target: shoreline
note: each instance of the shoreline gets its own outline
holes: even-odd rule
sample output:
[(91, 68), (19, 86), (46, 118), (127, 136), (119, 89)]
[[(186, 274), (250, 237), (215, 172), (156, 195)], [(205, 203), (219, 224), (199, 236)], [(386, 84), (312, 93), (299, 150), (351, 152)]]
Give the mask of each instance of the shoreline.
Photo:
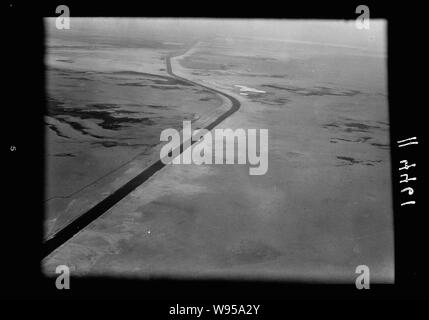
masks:
[[(118, 202), (147, 180), (154, 174), (166, 165), (159, 159), (153, 162), (139, 174), (131, 180), (105, 198), (87, 211), (71, 221), (62, 228), (54, 233), (45, 240), (43, 244), (43, 249), (42, 258), (45, 258), (90, 223), (99, 217)], [(231, 103), (231, 107), (225, 112), (219, 115), (214, 119), (206, 119), (211, 122), (204, 126), (203, 129), (211, 130), (232, 114), (239, 110), (240, 106), (240, 102), (235, 98), (227, 94), (220, 91), (176, 75), (172, 71), (171, 63), (172, 53), (166, 56), (167, 71), (171, 76), (180, 80), (185, 81), (194, 85), (199, 86), (226, 97)], [(183, 146), (186, 142), (184, 141), (180, 146), (180, 154), (184, 151)], [(191, 142), (189, 146), (190, 148), (194, 142)], [(219, 107), (215, 109), (221, 109)]]

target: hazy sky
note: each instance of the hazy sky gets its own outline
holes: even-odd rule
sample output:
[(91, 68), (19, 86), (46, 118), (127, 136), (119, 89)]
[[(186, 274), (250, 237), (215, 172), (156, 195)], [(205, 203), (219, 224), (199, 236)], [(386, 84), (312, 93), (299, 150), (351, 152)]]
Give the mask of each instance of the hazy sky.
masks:
[[(66, 31), (72, 33), (79, 33), (106, 34), (134, 38), (142, 36), (155, 39), (159, 37), (171, 41), (175, 40), (179, 41), (184, 38), (207, 37), (215, 36), (230, 37), (238, 36), (243, 37), (259, 37), (269, 39), (308, 41), (360, 47), (378, 51), (385, 52), (387, 25), (384, 20), (370, 20), (370, 30), (360, 30), (355, 27), (355, 21), (331, 20), (284, 20), (250, 19), (204, 19), (134, 18), (71, 18), (71, 30)], [(55, 27), (55, 18), (49, 18), (48, 31)]]

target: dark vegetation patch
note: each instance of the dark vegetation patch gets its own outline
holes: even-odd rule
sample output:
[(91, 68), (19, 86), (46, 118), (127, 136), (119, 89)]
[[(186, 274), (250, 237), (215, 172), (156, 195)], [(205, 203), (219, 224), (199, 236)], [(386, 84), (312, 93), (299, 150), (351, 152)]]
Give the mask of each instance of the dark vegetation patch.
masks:
[(110, 141), (95, 141), (90, 144), (93, 145), (100, 145), (107, 148), (116, 147), (120, 146), (121, 147), (140, 147), (142, 146), (151, 147), (155, 145), (149, 145), (141, 143), (127, 143), (109, 140)]
[(60, 121), (68, 124), (75, 130), (79, 132), (84, 135), (88, 135), (95, 138), (103, 138), (103, 136), (95, 135), (88, 132), (87, 133), (88, 128), (85, 127), (80, 124), (79, 122), (63, 118), (65, 117), (61, 115), (56, 117), (55, 118)]
[(390, 149), (390, 146), (387, 144), (376, 143), (372, 143), (370, 144), (374, 146), (385, 150)]
[(382, 160), (359, 160), (351, 157), (341, 156), (337, 156), (336, 158), (343, 161), (343, 163), (339, 166), (348, 165), (361, 164), (369, 166), (374, 166), (374, 164), (382, 162)]
[[(382, 130), (384, 129), (377, 126), (375, 126), (354, 122), (344, 123), (334, 122), (336, 123), (329, 123), (322, 126), (325, 128), (336, 128), (343, 131), (343, 132), (350, 133), (358, 132), (369, 133), (374, 129), (378, 129)], [(341, 141), (357, 143), (368, 143), (373, 146), (385, 150), (391, 149), (389, 145), (376, 142), (369, 142), (375, 137), (367, 136), (358, 137), (353, 139), (347, 138), (339, 138), (337, 137), (330, 139), (336, 141)]]
[(124, 70), (126, 71), (115, 71), (108, 73), (111, 74), (119, 75), (132, 76), (144, 76), (153, 77), (153, 75), (148, 73), (133, 71), (128, 71)]
[(366, 131), (372, 128), (376, 128), (375, 127), (360, 123), (353, 122), (351, 123), (344, 123), (344, 125), (348, 127), (362, 130), (366, 130)]
[(55, 157), (75, 157), (77, 156), (72, 153), (57, 153), (59, 154), (54, 154)]
[[(116, 104), (88, 104), (88, 108), (64, 107), (63, 104), (53, 99), (48, 99), (48, 115), (56, 119), (61, 122), (69, 124), (73, 129), (85, 135), (91, 136), (95, 138), (103, 138), (105, 137), (92, 134), (88, 132), (88, 128), (85, 127), (77, 121), (69, 119), (69, 117), (81, 119), (93, 119), (101, 121), (97, 124), (104, 129), (111, 130), (117, 130), (128, 124), (136, 124), (153, 125), (154, 123), (151, 119), (147, 118), (115, 117), (115, 110), (119, 106)], [(58, 128), (52, 124), (48, 124), (49, 128), (56, 132), (58, 136), (69, 138), (62, 134)]]
[(286, 78), (289, 76), (285, 75), (269, 75), (269, 77), (274, 78)]
[(68, 79), (76, 80), (81, 81), (92, 81), (94, 80), (86, 77), (68, 77)]
[(56, 59), (56, 61), (67, 63), (74, 63), (74, 60), (70, 59)]
[(151, 79), (140, 79), (144, 81), (140, 82), (134, 82), (136, 81), (130, 82), (116, 84), (119, 86), (129, 86), (146, 87), (150, 87), (160, 89), (181, 89), (181, 86), (185, 86), (190, 87), (194, 85), (189, 83), (188, 82), (172, 78), (167, 78), (167, 77), (161, 80)]
[(149, 85), (139, 82), (130, 82), (128, 83), (121, 83), (116, 85), (121, 86), (130, 86), (145, 87)]
[[(357, 132), (362, 132), (367, 133), (373, 130), (373, 129), (377, 129), (381, 130), (384, 129), (380, 127), (357, 122), (351, 122), (341, 121), (343, 122), (336, 121), (338, 122), (333, 122), (324, 124), (322, 127), (327, 128), (337, 128), (343, 131), (348, 133)], [(371, 139), (368, 136), (366, 140)]]
[(381, 121), (376, 121), (378, 123), (386, 126), (390, 125), (388, 123)]
[(140, 112), (128, 110), (118, 110), (117, 112), (121, 114), (133, 114), (138, 113)]
[(351, 157), (337, 156), (337, 159), (341, 160), (346, 161), (348, 165), (351, 165), (363, 162), (361, 160), (357, 160)]
[(373, 138), (369, 137), (360, 137), (358, 138), (353, 140), (349, 139), (341, 138), (332, 138), (332, 140), (343, 141), (350, 142), (361, 143), (365, 143), (369, 140)]
[(57, 135), (58, 136), (64, 138), (69, 139), (71, 138), (67, 136), (62, 133), (61, 132), (55, 125), (51, 124), (46, 124), (48, 127), (50, 129), (56, 133)]
[(86, 71), (71, 70), (55, 67), (49, 66), (45, 66), (46, 70), (51, 71), (53, 71), (62, 74), (71, 75), (69, 74), (80, 75), (84, 75), (89, 73)]
[(329, 123), (322, 126), (325, 128), (334, 127), (335, 128), (339, 128), (339, 125), (338, 125), (334, 123)]
[(169, 106), (159, 105), (155, 105), (149, 104), (145, 106), (147, 106), (147, 107), (155, 109), (162, 109), (166, 110), (171, 108)]
[(311, 88), (306, 88), (286, 86), (281, 86), (269, 84), (262, 85), (262, 87), (269, 88), (291, 92), (297, 94), (301, 96), (353, 96), (362, 92), (355, 90), (338, 90), (326, 87), (320, 87), (322, 86)]
[(117, 104), (107, 103), (94, 103), (86, 105), (92, 108), (100, 109), (104, 110), (108, 110), (121, 107)]
[(179, 90), (182, 88), (179, 86), (168, 86), (154, 85), (150, 85), (151, 88), (166, 90)]
[(371, 139), (371, 137), (359, 137), (358, 139), (353, 142), (357, 142), (364, 143)]
[[(338, 121), (336, 122), (329, 123), (322, 125), (323, 128), (339, 130), (348, 133), (354, 133), (356, 132), (361, 133), (365, 133), (370, 134), (374, 132), (374, 130), (386, 130), (386, 129), (375, 125), (365, 124), (360, 122), (352, 121)], [(367, 143), (375, 147), (386, 150), (390, 148), (389, 145), (371, 141), (375, 136), (366, 135), (361, 137), (353, 138), (343, 138), (345, 137), (339, 138), (337, 137), (330, 139), (336, 141), (343, 141), (357, 143)], [(379, 121), (375, 121), (374, 123), (379, 123)], [(350, 118), (345, 120), (351, 120)]]

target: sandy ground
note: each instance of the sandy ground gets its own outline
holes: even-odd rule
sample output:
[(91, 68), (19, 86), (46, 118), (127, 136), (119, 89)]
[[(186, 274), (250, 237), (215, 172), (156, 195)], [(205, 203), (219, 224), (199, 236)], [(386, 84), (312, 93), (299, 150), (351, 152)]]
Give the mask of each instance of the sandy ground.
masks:
[(116, 189), (125, 181), (147, 166), (157, 157), (160, 132), (166, 127), (181, 128), (183, 120), (198, 120), (222, 105), (222, 99), (201, 87), (193, 86), (169, 77), (166, 70), (165, 56), (172, 50), (177, 50), (177, 45), (172, 46), (150, 42), (146, 47), (132, 48), (118, 46), (118, 39), (102, 38), (92, 42), (58, 39), (53, 36), (48, 38), (46, 61), (48, 108), (45, 116), (47, 149), (46, 162), (46, 208), (45, 237), (49, 236), (89, 209)]
[[(203, 42), (185, 58), (174, 59), (173, 70), (179, 75), (224, 91), (242, 102), (240, 110), (222, 123), (218, 128), (264, 128), (269, 130), (269, 170), (264, 176), (249, 176), (248, 165), (175, 165), (167, 166), (45, 259), (43, 265), (46, 273), (52, 273), (58, 264), (67, 264), (75, 275), (113, 275), (147, 277), (158, 275), (193, 277), (236, 277), (354, 282), (356, 266), (364, 264), (370, 267), (372, 281), (393, 282), (393, 221), (390, 174), (388, 110), (386, 92), (386, 58), (346, 48), (336, 48), (305, 44), (265, 43), (260, 41), (215, 39), (211, 42)], [(242, 92), (237, 85), (253, 88), (261, 92)]]

